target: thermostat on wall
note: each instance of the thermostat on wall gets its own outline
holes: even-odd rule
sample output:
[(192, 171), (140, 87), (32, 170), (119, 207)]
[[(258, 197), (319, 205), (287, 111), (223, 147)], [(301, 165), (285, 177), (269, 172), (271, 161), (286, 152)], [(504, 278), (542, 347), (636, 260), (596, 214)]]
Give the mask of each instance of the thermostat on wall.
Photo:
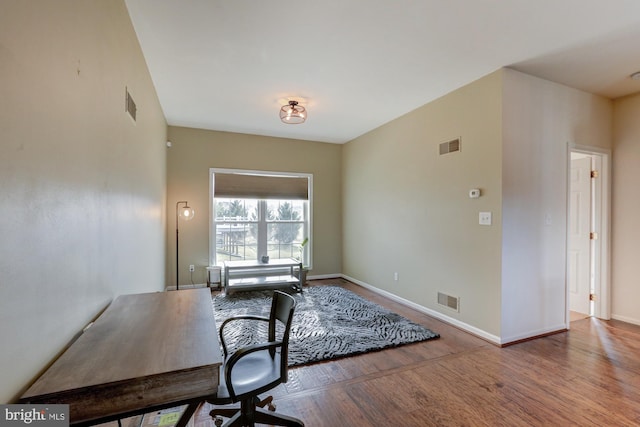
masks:
[(479, 198), (480, 196), (480, 189), (472, 189), (470, 190), (469, 191), (469, 197), (472, 198)]

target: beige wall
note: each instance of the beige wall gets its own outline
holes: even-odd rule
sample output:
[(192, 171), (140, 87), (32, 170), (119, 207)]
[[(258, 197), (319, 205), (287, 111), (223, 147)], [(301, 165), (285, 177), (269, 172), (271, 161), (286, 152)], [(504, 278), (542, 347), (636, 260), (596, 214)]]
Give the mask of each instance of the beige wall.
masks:
[[(498, 71), (451, 93), (354, 140), (345, 145), (343, 161), (343, 185), (344, 247), (343, 272), (348, 276), (471, 326), (494, 338), (500, 334), (501, 158), (501, 72)], [(460, 298), (460, 313), (436, 305), (438, 290)], [(439, 156), (438, 144), (461, 136), (462, 148), (460, 152)], [(477, 223), (480, 210), (493, 212), (493, 226), (481, 226)], [(481, 188), (482, 198), (470, 199), (467, 192), (473, 188)], [(394, 272), (398, 272), (398, 280), (394, 281)]]
[[(356, 139), (345, 146), (343, 162), (344, 272), (347, 276), (406, 300), (429, 312), (497, 343), (504, 343), (566, 328), (566, 226), (568, 144), (607, 149), (611, 146), (612, 101), (508, 69), (495, 72)], [(460, 313), (453, 312), (436, 304), (437, 291), (460, 297)], [(438, 143), (462, 136), (461, 153), (438, 156)], [(490, 211), (493, 215), (493, 226), (478, 226), (478, 211)], [(468, 189), (482, 188), (482, 198), (473, 200), (467, 197)], [(399, 281), (393, 279), (393, 272), (399, 272)]]
[(502, 342), (509, 342), (565, 328), (567, 295), (566, 280), (567, 230), (567, 172), (569, 143), (604, 149), (610, 148), (611, 141), (612, 105), (610, 100), (508, 69), (503, 70), (503, 119), (502, 274)]
[[(44, 1), (0, 1), (0, 343), (0, 403), (8, 402), (20, 394), (42, 369), (56, 357), (66, 344), (118, 294), (160, 290), (164, 288), (165, 210), (165, 158), (166, 124), (124, 3), (112, 0)], [(129, 88), (138, 106), (138, 121), (134, 124), (124, 111), (125, 85)]]
[(194, 263), (196, 270), (193, 276), (195, 284), (205, 282), (206, 267), (209, 263), (209, 227), (210, 223), (209, 194), (209, 168), (219, 168), (308, 173), (313, 174), (313, 233), (311, 241), (314, 256), (313, 267), (310, 276), (338, 274), (342, 271), (341, 170), (342, 145), (268, 137), (176, 127), (169, 127), (169, 139), (172, 144), (167, 156), (167, 237), (167, 255), (166, 268), (167, 286), (175, 286), (176, 267), (175, 250), (175, 203), (180, 200), (186, 200), (197, 211), (193, 221), (180, 223), (180, 284), (190, 284), (188, 266)]
[(619, 99), (614, 102), (613, 173), (612, 208), (612, 317), (640, 325), (640, 282), (638, 272), (638, 242), (640, 242), (640, 192), (638, 188), (640, 180), (640, 94)]

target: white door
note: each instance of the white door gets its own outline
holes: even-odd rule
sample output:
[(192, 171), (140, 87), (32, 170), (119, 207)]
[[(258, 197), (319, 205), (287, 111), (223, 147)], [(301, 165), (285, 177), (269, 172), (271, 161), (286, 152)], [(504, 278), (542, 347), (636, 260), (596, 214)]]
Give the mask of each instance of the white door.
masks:
[(591, 263), (591, 242), (590, 238), (591, 226), (591, 157), (585, 157), (571, 160), (570, 204), (569, 227), (569, 306), (571, 311), (590, 315)]

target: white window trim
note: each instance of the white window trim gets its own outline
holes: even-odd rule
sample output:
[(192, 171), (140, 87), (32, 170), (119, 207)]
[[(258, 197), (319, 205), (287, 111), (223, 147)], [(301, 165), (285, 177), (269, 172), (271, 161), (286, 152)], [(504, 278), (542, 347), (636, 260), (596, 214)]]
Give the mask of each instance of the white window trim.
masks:
[(210, 168), (209, 171), (209, 265), (214, 267), (214, 260), (216, 249), (216, 238), (212, 235), (215, 229), (214, 208), (214, 173), (225, 173), (230, 174), (234, 173), (279, 176), (300, 177), (304, 177), (308, 179), (308, 204), (307, 202), (309, 227), (308, 234), (309, 242), (306, 247), (309, 263), (305, 267), (309, 269), (313, 268), (313, 183), (313, 174), (290, 172), (281, 172), (254, 170), (215, 168)]

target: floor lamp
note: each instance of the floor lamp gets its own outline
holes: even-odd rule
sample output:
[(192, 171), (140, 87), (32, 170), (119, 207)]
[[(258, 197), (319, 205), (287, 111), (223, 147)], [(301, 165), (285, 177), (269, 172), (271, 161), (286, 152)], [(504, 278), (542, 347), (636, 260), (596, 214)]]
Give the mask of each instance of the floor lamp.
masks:
[[(188, 220), (186, 221), (193, 219), (195, 213), (194, 209), (189, 206), (187, 201), (178, 201), (176, 204), (176, 290), (179, 290), (179, 219)], [(180, 207), (181, 204), (184, 204), (184, 207)]]

